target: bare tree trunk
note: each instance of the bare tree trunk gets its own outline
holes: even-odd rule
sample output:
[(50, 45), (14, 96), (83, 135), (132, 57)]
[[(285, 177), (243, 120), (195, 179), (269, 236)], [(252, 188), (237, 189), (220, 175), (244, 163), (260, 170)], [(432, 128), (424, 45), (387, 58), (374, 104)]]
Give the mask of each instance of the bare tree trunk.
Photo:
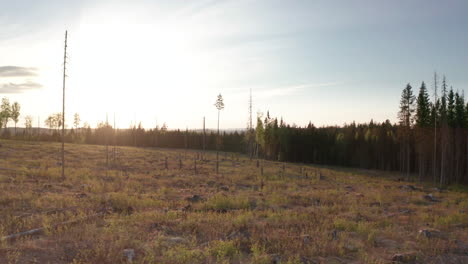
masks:
[(446, 166), (445, 162), (446, 156), (446, 144), (447, 146), (446, 137), (447, 131), (445, 125), (441, 132), (441, 152), (440, 179), (439, 183), (441, 187), (445, 182), (446, 170), (445, 166)]
[(409, 181), (410, 177), (410, 150), (409, 141), (408, 139), (407, 146), (407, 181)]
[(205, 117), (203, 117), (203, 155), (202, 160), (204, 160), (205, 150), (205, 139), (206, 135), (205, 128)]
[(67, 30), (65, 33), (64, 59), (63, 72), (63, 88), (62, 109), (62, 175), (61, 175), (64, 180), (65, 177), (65, 154), (64, 149), (65, 149), (64, 145), (65, 139), (65, 92), (66, 69), (67, 55)]
[(216, 151), (217, 149), (216, 156), (216, 172), (218, 175), (219, 171), (219, 122), (220, 114), (220, 110), (218, 110), (218, 115), (217, 130), (217, 134)]

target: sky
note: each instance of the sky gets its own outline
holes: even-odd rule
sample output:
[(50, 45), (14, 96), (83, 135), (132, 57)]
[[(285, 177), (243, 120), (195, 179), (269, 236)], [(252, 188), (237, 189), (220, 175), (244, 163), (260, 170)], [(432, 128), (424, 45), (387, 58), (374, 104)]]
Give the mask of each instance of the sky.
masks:
[[(252, 91), (254, 121), (259, 112), (283, 119), (288, 123), (304, 126), (310, 121), (317, 126), (343, 124), (353, 122), (386, 121), (396, 122), (400, 94), (407, 83), (411, 83), (416, 94), (423, 80), (432, 91), (434, 71), (447, 76), (448, 83), (455, 90), (463, 91), (468, 88), (468, 15), (468, 1), (462, 0), (378, 0), (297, 0), (199, 0), (135, 0), (131, 1), (89, 0), (80, 1), (46, 0), (0, 0), (0, 96), (21, 103), (21, 116), (31, 115), (42, 124), (47, 116), (62, 109), (63, 50), (65, 30), (68, 30), (68, 57), (66, 87), (66, 123), (70, 127), (75, 112), (93, 127), (108, 116), (111, 124), (115, 115), (118, 128), (127, 128), (136, 121), (149, 128), (166, 123), (169, 129), (200, 129), (205, 115), (207, 128), (216, 128), (217, 112), (214, 104), (218, 94), (222, 94), (225, 104), (220, 123), (221, 128), (245, 128), (248, 120), (249, 91)], [(18, 126), (25, 125), (22, 118)]]

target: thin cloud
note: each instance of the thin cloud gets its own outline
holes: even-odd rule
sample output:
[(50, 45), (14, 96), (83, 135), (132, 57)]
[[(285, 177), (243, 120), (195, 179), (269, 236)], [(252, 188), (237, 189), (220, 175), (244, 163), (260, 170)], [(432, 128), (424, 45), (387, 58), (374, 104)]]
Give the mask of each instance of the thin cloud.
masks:
[(29, 67), (9, 66), (0, 66), (0, 77), (26, 77), (37, 76), (37, 68)]
[(207, 1), (196, 2), (192, 5), (190, 5), (185, 8), (181, 10), (177, 13), (178, 17), (183, 16), (185, 16), (198, 15), (204, 11), (214, 7), (215, 6), (224, 3), (229, 2), (226, 0), (222, 1), (218, 0), (205, 0)]
[(298, 92), (302, 90), (320, 88), (336, 86), (342, 83), (336, 82), (330, 82), (328, 83), (320, 83), (302, 84), (300, 85), (288, 86), (277, 88), (265, 90), (261, 90), (255, 93), (259, 96), (262, 97), (269, 97), (284, 96), (292, 94)]
[(21, 93), (26, 91), (39, 89), (42, 88), (42, 85), (38, 83), (30, 81), (28, 81), (24, 83), (8, 83), (0, 84), (0, 94), (14, 94)]

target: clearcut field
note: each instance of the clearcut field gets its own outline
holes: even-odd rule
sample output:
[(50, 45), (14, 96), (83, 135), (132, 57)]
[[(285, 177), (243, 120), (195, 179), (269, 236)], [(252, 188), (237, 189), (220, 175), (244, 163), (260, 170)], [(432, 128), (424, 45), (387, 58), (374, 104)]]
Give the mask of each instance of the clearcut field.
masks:
[[(126, 263), (133, 257), (133, 263), (389, 263), (393, 261), (407, 263), (468, 263), (468, 193), (464, 188), (453, 186), (446, 190), (440, 190), (426, 184), (397, 181), (399, 174), (343, 168), (328, 168), (311, 165), (284, 163), (260, 160), (257, 168), (257, 161), (240, 154), (220, 153), (220, 174), (215, 173), (215, 152), (206, 153), (203, 161), (201, 152), (181, 150), (117, 147), (115, 159), (109, 146), (109, 166), (107, 166), (105, 146), (66, 144), (66, 179), (61, 178), (60, 157), (60, 144), (18, 141), (0, 140), (0, 236), (4, 238), (0, 243), (0, 263)], [(14, 238), (6, 236), (38, 228), (33, 234)]]

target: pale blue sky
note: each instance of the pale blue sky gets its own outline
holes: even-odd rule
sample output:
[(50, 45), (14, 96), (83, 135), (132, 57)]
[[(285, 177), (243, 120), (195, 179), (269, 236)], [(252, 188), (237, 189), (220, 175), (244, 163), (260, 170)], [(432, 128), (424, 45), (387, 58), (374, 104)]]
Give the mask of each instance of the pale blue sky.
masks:
[(30, 114), (44, 119), (49, 113), (61, 111), (61, 63), (64, 30), (69, 29), (70, 66), (69, 71), (68, 114), (78, 112), (92, 125), (105, 118), (105, 112), (116, 113), (119, 127), (127, 127), (133, 119), (141, 120), (146, 128), (166, 122), (170, 128), (197, 128), (201, 126), (202, 117), (206, 115), (209, 128), (216, 125), (216, 112), (213, 104), (219, 92), (225, 97), (226, 107), (222, 114), (222, 126), (228, 128), (246, 127), (248, 90), (253, 90), (254, 111), (270, 112), (272, 116), (282, 116), (287, 122), (305, 126), (310, 120), (317, 125), (330, 125), (357, 122), (396, 120), (400, 93), (408, 81), (417, 89), (423, 79), (431, 88), (434, 69), (445, 75), (454, 89), (463, 90), (468, 87), (468, 15), (468, 1), (405, 0), (379, 1), (374, 0), (326, 1), (239, 0), (223, 1), (57, 1), (53, 0), (11, 1), (0, 0), (0, 66), (34, 67), (36, 75), (5, 76), (0, 72), (0, 96), (7, 96), (23, 104), (23, 115)]

